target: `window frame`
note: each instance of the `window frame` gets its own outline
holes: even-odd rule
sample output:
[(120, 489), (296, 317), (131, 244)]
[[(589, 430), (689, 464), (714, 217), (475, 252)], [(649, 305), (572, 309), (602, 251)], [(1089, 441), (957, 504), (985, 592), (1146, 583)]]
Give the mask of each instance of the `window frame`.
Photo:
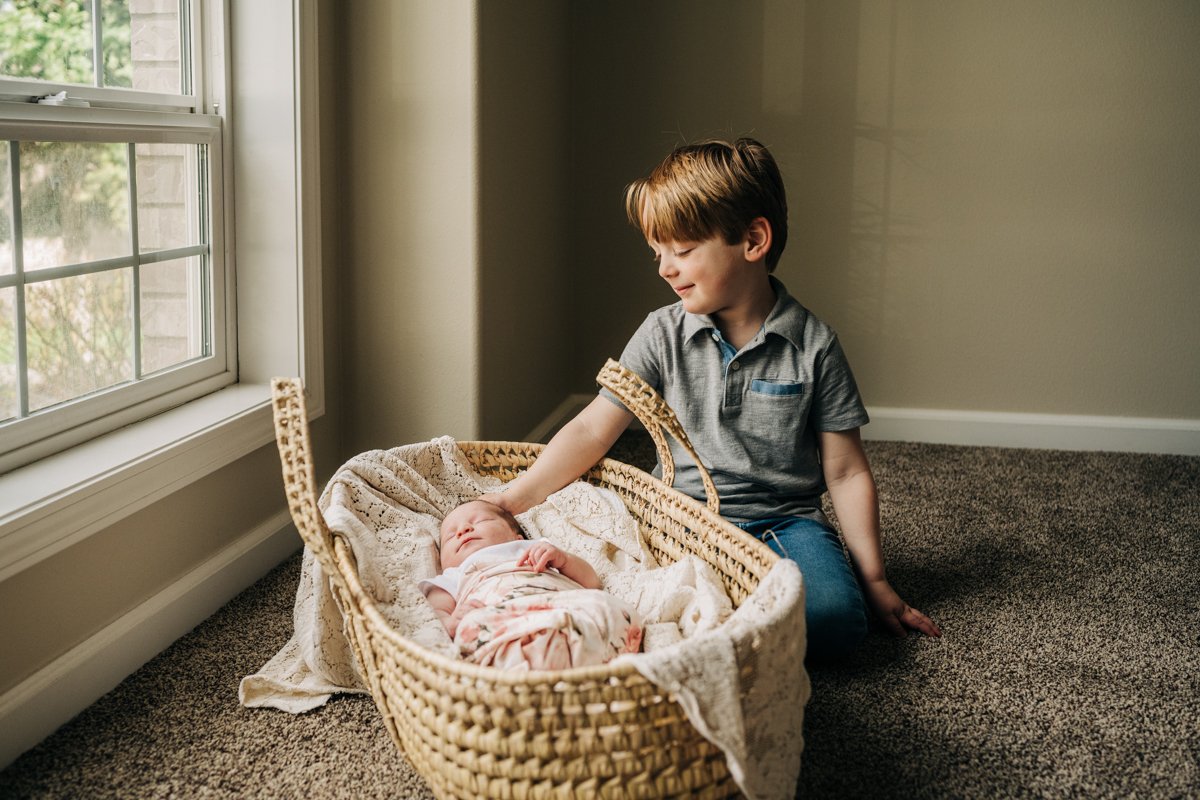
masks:
[(229, 70), (205, 89), (203, 108), (220, 115), (225, 134), (225, 254), (239, 278), (227, 296), (238, 328), (237, 359), (238, 382), (198, 399), (0, 475), (0, 581), (9, 577), (274, 441), (269, 382), (273, 375), (299, 375), (306, 385), (310, 420), (325, 412), (321, 284), (320, 187), (317, 0), (258, 0), (254, 3), (216, 2), (202, 3), (205, 16), (216, 14), (224, 24), (205, 31), (228, 31), (228, 36), (208, 38), (202, 44), (238, 70), (239, 80)]
[[(0, 108), (0, 141), (117, 141), (137, 143), (172, 143), (201, 144), (207, 148), (207, 208), (203, 211), (208, 221), (209, 293), (214, 317), (208, 321), (211, 338), (210, 353), (206, 357), (133, 382), (101, 390), (27, 417), (0, 421), (0, 435), (6, 439), (0, 455), (0, 474), (104, 433), (211, 392), (236, 381), (236, 333), (228, 288), (233, 285), (232, 262), (224, 257), (225, 203), (225, 173), (220, 117), (208, 115), (78, 108), (56, 108), (51, 111), (35, 104), (23, 103), (11, 108)], [(142, 253), (131, 253), (127, 258), (131, 265), (153, 262)], [(0, 286), (10, 282), (20, 289), (22, 276), (0, 276)], [(37, 275), (38, 271), (23, 270), (24, 274)]]
[[(223, 242), (230, 217), (226, 212), (231, 185), (225, 163), (225, 134), (214, 89), (228, 85), (231, 68), (228, 57), (228, 12), (223, 3), (178, 0), (180, 28), (180, 93), (172, 94), (100, 86), (101, 76), (96, 72), (93, 85), (10, 77), (0, 78), (0, 141), (159, 142), (192, 142), (199, 138), (208, 148), (207, 192), (208, 262), (211, 351), (205, 358), (155, 375), (106, 388), (29, 415), (0, 421), (0, 475), (217, 390), (237, 381), (236, 309), (232, 295), (235, 265)], [(92, 105), (83, 107), (38, 104), (32, 100), (61, 91)], [(98, 71), (101, 60), (99, 27), (94, 32), (93, 64)], [(98, 0), (93, 0), (93, 16), (98, 12)], [(140, 252), (130, 256), (140, 262)]]

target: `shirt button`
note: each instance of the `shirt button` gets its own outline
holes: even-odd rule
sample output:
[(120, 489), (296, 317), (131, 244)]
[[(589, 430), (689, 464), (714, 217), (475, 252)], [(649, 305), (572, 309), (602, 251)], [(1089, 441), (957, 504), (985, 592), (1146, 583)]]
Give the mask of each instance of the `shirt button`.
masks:
[(740, 370), (740, 362), (734, 361), (730, 363), (730, 368), (734, 371)]
[(720, 337), (719, 333), (714, 332), (713, 334), (712, 332), (712, 339), (719, 342), (720, 341)]

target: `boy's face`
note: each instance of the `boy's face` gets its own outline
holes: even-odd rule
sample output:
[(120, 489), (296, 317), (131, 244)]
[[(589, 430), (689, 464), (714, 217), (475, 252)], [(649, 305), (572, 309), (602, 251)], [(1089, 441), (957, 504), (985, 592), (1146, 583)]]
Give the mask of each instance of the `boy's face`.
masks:
[(485, 547), (522, 539), (497, 507), (485, 501), (473, 501), (458, 506), (447, 515), (442, 523), (440, 533), (440, 560), (443, 569), (458, 566), (471, 554)]
[(749, 299), (763, 277), (746, 258), (746, 242), (740, 242), (730, 245), (719, 235), (697, 242), (662, 242), (648, 240), (658, 266), (658, 273), (671, 287), (682, 302), (684, 310), (693, 314), (720, 317), (723, 311), (732, 310)]

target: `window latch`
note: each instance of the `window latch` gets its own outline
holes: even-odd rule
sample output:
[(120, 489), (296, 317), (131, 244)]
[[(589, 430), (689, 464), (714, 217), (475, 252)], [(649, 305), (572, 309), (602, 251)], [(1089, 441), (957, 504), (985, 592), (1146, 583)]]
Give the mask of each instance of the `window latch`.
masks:
[(35, 98), (38, 104), (59, 106), (82, 107), (90, 107), (90, 103), (84, 99), (68, 97), (66, 89), (55, 94), (50, 94)]

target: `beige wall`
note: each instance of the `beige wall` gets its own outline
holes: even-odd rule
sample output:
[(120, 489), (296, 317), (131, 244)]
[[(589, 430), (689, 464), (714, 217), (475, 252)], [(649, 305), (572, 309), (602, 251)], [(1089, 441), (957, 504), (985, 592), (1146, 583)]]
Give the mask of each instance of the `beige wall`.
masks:
[(478, 321), (476, 40), (474, 3), (363, 1), (342, 5), (345, 127), (339, 204), (343, 207), (345, 230), (343, 254), (336, 262), (342, 294), (347, 447), (352, 452), (426, 439), (443, 434), (476, 439), (478, 408)]
[(0, 694), (181, 578), (277, 512), (284, 493), (274, 446), (262, 449), (58, 553), (0, 583), (0, 642)]
[(568, 107), (568, 4), (555, 0), (479, 4), (479, 74), (480, 150), (479, 154), (480, 272), (480, 438), (522, 441), (572, 389), (569, 376), (573, 329), (568, 302), (574, 281), (568, 235), (570, 212)]
[(446, 434), (465, 438), (521, 439), (570, 392), (567, 245), (568, 224), (567, 5), (554, 0), (477, 4), (375, 0), (346, 6), (345, 39), (347, 109), (342, 193), (348, 230), (342, 259), (348, 452), (390, 446)]
[(672, 299), (655, 277), (643, 244), (621, 219), (620, 190), (681, 140), (751, 133), (773, 148), (789, 184), (792, 238), (778, 273), (800, 299), (839, 330), (870, 406), (1200, 419), (1200, 316), (1193, 307), (1200, 288), (1200, 7), (1186, 2), (819, 2), (676, 2), (572, 5), (573, 252), (579, 253), (577, 272), (589, 291), (574, 293), (576, 386), (585, 387), (602, 358), (617, 353), (645, 312)]

